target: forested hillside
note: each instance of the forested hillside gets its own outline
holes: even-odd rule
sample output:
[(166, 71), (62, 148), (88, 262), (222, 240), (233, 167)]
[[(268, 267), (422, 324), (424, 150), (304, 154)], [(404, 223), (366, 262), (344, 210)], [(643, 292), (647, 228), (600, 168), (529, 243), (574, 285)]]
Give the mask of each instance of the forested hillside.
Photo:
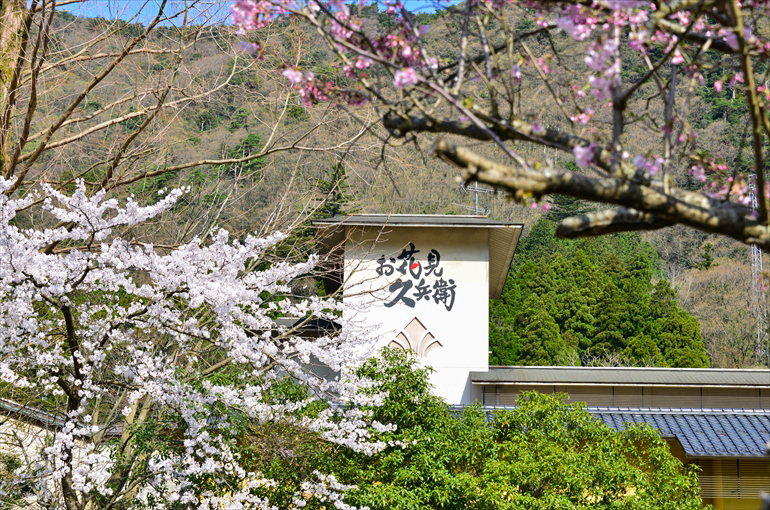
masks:
[[(369, 212), (465, 214), (474, 197), (461, 193), (452, 168), (427, 157), (417, 142), (381, 146), (388, 135), (378, 124), (372, 104), (340, 109), (321, 103), (306, 105), (280, 74), (287, 60), (337, 82), (346, 80), (343, 64), (321, 45), (312, 29), (281, 20), (260, 36), (265, 50), (259, 60), (241, 52), (233, 29), (226, 26), (188, 27), (192, 36), (181, 54), (186, 86), (173, 90), (180, 104), (160, 109), (153, 125), (133, 136), (153, 109), (153, 96), (141, 92), (164, 81), (174, 72), (173, 52), (166, 47), (175, 30), (162, 26), (147, 43), (147, 50), (132, 62), (133, 71), (109, 77), (78, 106), (79, 122), (67, 126), (67, 137), (95, 127), (100, 116), (108, 111), (110, 125), (89, 138), (43, 151), (29, 174), (69, 191), (79, 176), (95, 189), (104, 182), (112, 151), (127, 141), (122, 171), (110, 177), (116, 184), (114, 193), (132, 193), (145, 203), (156, 202), (162, 189), (189, 185), (191, 192), (171, 214), (174, 220), (158, 223), (156, 231), (170, 246), (220, 225), (240, 232), (256, 229), (267, 231), (318, 216), (317, 211), (340, 183), (328, 184), (335, 167), (343, 168), (350, 202), (342, 209)], [(757, 342), (766, 342), (765, 293), (754, 291), (748, 248), (735, 242), (676, 227), (643, 234), (576, 242), (553, 240), (555, 215), (519, 205), (501, 194), (481, 196), (482, 205), (490, 205), (492, 218), (524, 222), (526, 232), (502, 300), (492, 304), (491, 335), (493, 363), (603, 363), (746, 367), (761, 365)], [(714, 64), (691, 102), (688, 121), (696, 131), (699, 154), (735, 161), (745, 133), (746, 101), (733, 82), (718, 91), (713, 84), (723, 78), (719, 59), (735, 58), (710, 52)], [(54, 45), (63, 50), (98, 38), (91, 51), (115, 51), (141, 30), (142, 25), (75, 16), (61, 12), (54, 20)], [(55, 93), (41, 98), (33, 130), (55, 116), (100, 67), (99, 61), (75, 61), (61, 65)], [(415, 21), (430, 27), (424, 42), (431, 51), (447, 61), (459, 54), (454, 37), (461, 15), (451, 10), (417, 14)], [(553, 37), (538, 36), (530, 40), (531, 52), (547, 64), (558, 55), (565, 68), (582, 60), (587, 42), (576, 43), (562, 32)], [(521, 102), (522, 115), (548, 126), (556, 107), (546, 88), (522, 81), (523, 96), (539, 100)], [(360, 11), (372, 33), (383, 32), (394, 20), (374, 5)], [(642, 154), (654, 140), (642, 126), (630, 124), (627, 147)], [(671, 170), (677, 185), (700, 190), (710, 184), (691, 177), (682, 166)], [(641, 59), (633, 56), (623, 61), (623, 76), (639, 76), (646, 71)], [(535, 27), (535, 12), (513, 7), (520, 30)], [(544, 150), (536, 156), (577, 169), (569, 156)], [(188, 166), (187, 161), (242, 159), (264, 152), (265, 156), (236, 163)], [(630, 102), (643, 104), (654, 90), (645, 84)], [(34, 154), (38, 143), (32, 135), (23, 154)], [(537, 150), (511, 142), (524, 156)], [(594, 118), (610, 115), (597, 104)], [(486, 147), (480, 153), (494, 154), (497, 149)]]
[(490, 317), (490, 335), (491, 363), (505, 365), (596, 365), (706, 367), (708, 362), (698, 322), (677, 304), (675, 294), (668, 281), (660, 277), (657, 252), (635, 232), (576, 241), (555, 239), (556, 220), (562, 211), (557, 207), (537, 222), (519, 248), (516, 265), (511, 270), (501, 299), (492, 303)]

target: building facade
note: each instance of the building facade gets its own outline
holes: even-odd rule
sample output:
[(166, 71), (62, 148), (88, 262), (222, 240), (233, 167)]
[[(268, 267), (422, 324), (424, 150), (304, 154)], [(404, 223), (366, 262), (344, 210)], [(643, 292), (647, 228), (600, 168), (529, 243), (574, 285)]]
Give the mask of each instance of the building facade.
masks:
[(497, 222), (473, 216), (355, 215), (316, 222), (318, 236), (333, 261), (327, 290), (344, 289), (344, 300), (352, 307), (349, 319), (360, 321), (377, 329), (380, 338), (375, 347), (388, 346), (405, 349), (434, 370), (432, 381), (438, 394), (451, 403), (469, 404), (481, 399), (480, 389), (471, 384), (469, 373), (488, 369), (488, 332), (489, 300), (500, 296), (521, 230), (522, 224)]
[(375, 327), (381, 336), (374, 348), (387, 345), (405, 350), (435, 370), (432, 379), (436, 393), (452, 405), (460, 407), (478, 402), (490, 411), (515, 405), (517, 396), (526, 391), (567, 394), (572, 402), (584, 402), (589, 412), (608, 425), (619, 430), (631, 423), (646, 423), (658, 429), (680, 461), (699, 466), (703, 500), (721, 510), (759, 509), (761, 492), (770, 493), (770, 461), (765, 448), (770, 439), (770, 370), (675, 369), (661, 368), (488, 367), (488, 300), (500, 297), (521, 231), (521, 224), (497, 222), (478, 217), (456, 216), (355, 215), (316, 222), (318, 240), (328, 258), (327, 291), (340, 291), (353, 309), (351, 318)]

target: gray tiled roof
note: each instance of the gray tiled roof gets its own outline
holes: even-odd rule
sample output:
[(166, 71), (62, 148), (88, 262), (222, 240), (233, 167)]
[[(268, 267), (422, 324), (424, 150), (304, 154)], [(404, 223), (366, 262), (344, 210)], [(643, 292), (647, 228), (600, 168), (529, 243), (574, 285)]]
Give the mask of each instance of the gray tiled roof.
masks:
[(573, 384), (604, 385), (649, 385), (672, 386), (691, 386), (770, 387), (770, 370), (722, 369), (637, 368), (571, 367), (521, 367), (492, 367), (486, 372), (471, 372), (471, 381), (475, 384), (541, 384), (558, 385)]
[(745, 411), (677, 410), (673, 411), (646, 409), (589, 408), (589, 412), (611, 427), (622, 431), (626, 424), (647, 423), (660, 431), (663, 437), (677, 438), (688, 458), (701, 457), (763, 457), (770, 437), (770, 411)]
[[(5, 416), (34, 424), (44, 429), (50, 429), (57, 430), (62, 428), (66, 425), (67, 420), (65, 415), (52, 413), (33, 407), (5, 399), (0, 399), (0, 417)], [(119, 436), (122, 431), (121, 427), (113, 425), (107, 427), (106, 436)], [(93, 431), (85, 435), (90, 435), (96, 432)], [(79, 426), (84, 427), (81, 423)]]
[(66, 416), (55, 414), (5, 399), (0, 399), (0, 415), (6, 415), (25, 420), (31, 421), (45, 428), (51, 428), (58, 429), (63, 427), (66, 422)]
[[(646, 423), (660, 431), (662, 438), (677, 438), (688, 458), (708, 457), (713, 458), (757, 458), (765, 456), (766, 446), (770, 439), (770, 410), (690, 409), (622, 408), (598, 407), (586, 407), (587, 411), (607, 425), (617, 430), (623, 430), (627, 424)], [(487, 415), (488, 420), (492, 422), (495, 410), (516, 408), (514, 406), (481, 406)], [(461, 413), (466, 406), (462, 405), (453, 405), (449, 408), (455, 413)]]

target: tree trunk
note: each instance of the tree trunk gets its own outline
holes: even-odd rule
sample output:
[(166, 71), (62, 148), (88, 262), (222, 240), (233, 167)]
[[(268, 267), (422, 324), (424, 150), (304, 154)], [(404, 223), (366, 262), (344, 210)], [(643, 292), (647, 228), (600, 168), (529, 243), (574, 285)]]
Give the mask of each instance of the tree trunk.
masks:
[(12, 83), (19, 54), (22, 44), (26, 4), (25, 0), (0, 0), (0, 176), (6, 177), (8, 173), (12, 148), (12, 125), (14, 101), (12, 97), (13, 87)]

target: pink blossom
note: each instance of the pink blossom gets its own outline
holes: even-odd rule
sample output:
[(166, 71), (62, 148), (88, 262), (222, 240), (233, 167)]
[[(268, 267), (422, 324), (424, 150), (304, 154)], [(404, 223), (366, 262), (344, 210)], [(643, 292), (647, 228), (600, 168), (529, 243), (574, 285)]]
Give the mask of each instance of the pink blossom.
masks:
[(409, 67), (410, 68), (405, 68), (396, 72), (394, 76), (394, 86), (397, 88), (402, 88), (406, 86), (415, 85), (418, 81), (418, 76), (413, 68)]
[(580, 167), (584, 168), (590, 166), (594, 160), (595, 154), (594, 155), (595, 144), (591, 143), (588, 147), (580, 146), (576, 146), (573, 150), (574, 155), (576, 164)]
[(607, 78), (601, 77), (589, 76), (589, 82), (592, 87), (592, 92), (596, 98), (601, 101), (607, 99), (611, 97), (611, 82)]
[(744, 27), (744, 38), (747, 43), (752, 45), (757, 43), (758, 40), (756, 36), (754, 35), (749, 27)]
[(720, 33), (724, 38), (725, 42), (728, 46), (734, 50), (739, 50), (739, 44), (738, 39), (736, 35), (733, 31), (729, 30), (721, 29)]
[(705, 183), (706, 179), (706, 176), (704, 168), (701, 164), (696, 164), (698, 165), (694, 165), (690, 168), (688, 173), (695, 179)]
[(522, 74), (520, 66), (516, 64), (514, 64), (511, 69), (511, 75), (516, 82), (520, 84)]
[(644, 43), (647, 39), (648, 33), (646, 30), (638, 30), (629, 34), (629, 46), (636, 51), (640, 51), (644, 49)]
[(231, 6), (231, 10), (233, 21), (243, 31), (247, 31), (256, 28), (256, 21), (258, 13), (258, 5), (252, 0), (236, 0)]
[(542, 69), (545, 74), (549, 74), (550, 71), (548, 66), (547, 64), (541, 56), (539, 59), (538, 57), (538, 64)]
[(596, 19), (588, 16), (584, 13), (582, 5), (569, 5), (563, 7), (562, 14), (556, 18), (556, 25), (566, 32), (576, 40), (584, 40), (589, 37), (592, 32), (596, 27)]
[(634, 159), (634, 163), (637, 168), (646, 172), (653, 176), (656, 175), (663, 166), (664, 162), (663, 158), (657, 158), (653, 161), (647, 160), (644, 156), (639, 155)]
[(573, 122), (577, 122), (584, 125), (588, 123), (591, 119), (593, 113), (595, 112), (589, 107), (586, 108), (576, 116), (572, 116), (571, 119)]
[(370, 59), (366, 57), (359, 57), (354, 64), (356, 69), (362, 70), (368, 68), (372, 63), (371, 59)]
[(641, 25), (645, 24), (648, 20), (649, 16), (647, 11), (642, 9), (642, 10), (637, 11), (629, 16), (629, 22), (635, 25)]
[(240, 43), (240, 49), (246, 53), (253, 55), (258, 53), (260, 49), (260, 45), (255, 42), (249, 42), (241, 40)]
[(646, 0), (609, 0), (608, 5), (611, 10), (616, 11), (628, 10), (638, 8), (643, 6), (646, 4)]
[(723, 84), (721, 80), (718, 80), (714, 82), (714, 87), (717, 92), (722, 92), (722, 90)]
[(282, 72), (282, 75), (288, 79), (290, 83), (295, 85), (301, 83), (303, 80), (303, 73), (297, 70), (293, 69), (287, 69)]
[(671, 59), (671, 63), (675, 65), (682, 64), (680, 63), (684, 62), (684, 58), (683, 57), (679, 51), (679, 49), (676, 49), (673, 58)]
[(590, 45), (585, 58), (584, 61), (589, 68), (595, 71), (601, 71), (605, 69), (607, 65), (607, 60), (610, 59), (617, 49), (614, 39), (608, 39), (602, 44), (597, 41)]

